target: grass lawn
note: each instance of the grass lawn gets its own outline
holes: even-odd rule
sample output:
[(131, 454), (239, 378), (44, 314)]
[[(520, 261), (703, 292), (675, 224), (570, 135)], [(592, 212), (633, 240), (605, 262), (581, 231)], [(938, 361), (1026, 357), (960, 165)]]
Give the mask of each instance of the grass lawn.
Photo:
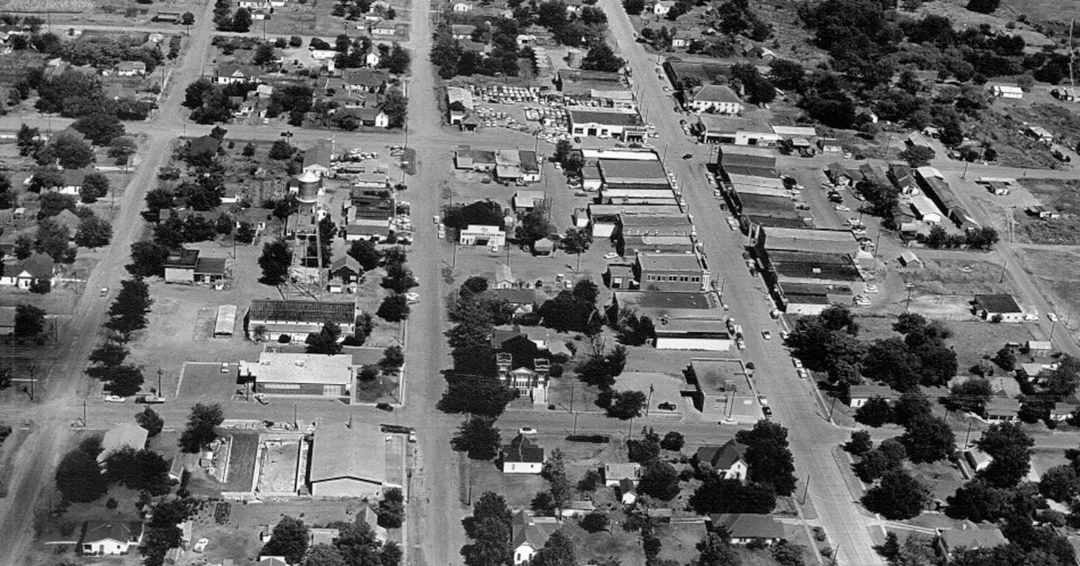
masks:
[(201, 472), (194, 472), (188, 487), (193, 494), (204, 495), (215, 498), (220, 497), (221, 492), (246, 492), (252, 489), (253, 476), (258, 446), (258, 434), (234, 431), (229, 431), (226, 437), (231, 436), (232, 440), (227, 480), (224, 484), (214, 478)]
[(999, 293), (1011, 293), (1011, 286), (1006, 282), (1001, 282), (1001, 265), (985, 261), (961, 259), (952, 260), (936, 259), (925, 260), (925, 268), (918, 270), (904, 271), (905, 282), (915, 284), (915, 293), (946, 295), (965, 295)]
[(399, 385), (398, 377), (395, 375), (385, 375), (381, 374), (375, 379), (367, 382), (357, 379), (357, 389), (356, 400), (361, 403), (371, 403), (388, 402), (395, 403), (401, 401), (397, 397)]

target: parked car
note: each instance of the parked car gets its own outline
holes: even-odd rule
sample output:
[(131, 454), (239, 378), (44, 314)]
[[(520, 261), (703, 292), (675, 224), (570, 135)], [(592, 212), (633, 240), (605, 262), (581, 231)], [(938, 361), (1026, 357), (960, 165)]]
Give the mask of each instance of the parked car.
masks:
[(420, 294), (413, 292), (404, 293), (407, 300), (408, 304), (416, 304), (420, 302)]
[(771, 340), (771, 332), (767, 330), (762, 330), (762, 335), (765, 340)]
[(764, 406), (768, 406), (768, 402), (767, 398), (763, 395), (758, 395), (757, 398), (759, 402), (760, 405)]
[(799, 369), (803, 368), (803, 364), (800, 359), (796, 358), (793, 358), (793, 364), (795, 368), (799, 368)]
[(604, 259), (609, 259), (607, 260), (619, 258), (619, 255), (615, 252), (609, 252), (603, 255)]
[(229, 373), (230, 369), (230, 364), (227, 362), (222, 362), (220, 368), (220, 372), (223, 373)]
[(802, 368), (798, 368), (797, 371), (798, 376), (803, 379), (808, 379), (809, 375), (806, 369)]
[(261, 393), (255, 393), (253, 396), (255, 400), (259, 403), (263, 405), (268, 405), (269, 402), (265, 395)]
[(1058, 320), (1058, 319), (1057, 315), (1053, 313), (1047, 313), (1047, 317), (1051, 322), (1055, 322), (1055, 324)]
[(838, 204), (834, 206), (834, 210), (842, 212), (850, 212), (851, 209), (849, 207), (842, 205)]
[(108, 291), (109, 291), (108, 287), (102, 287), (99, 292), (99, 296), (101, 297), (105, 297), (108, 295)]
[(199, 539), (193, 546), (193, 552), (200, 553), (204, 552), (209, 543), (209, 539), (204, 537)]
[(784, 330), (782, 330), (779, 332), (781, 339), (786, 341), (789, 337), (790, 333)]
[(871, 284), (867, 284), (864, 288), (864, 292), (867, 293), (873, 294), (874, 293), (878, 293), (879, 291), (876, 285)]
[(658, 405), (658, 409), (663, 410), (669, 411), (673, 411), (677, 408), (675, 404), (670, 402), (666, 402)]
[(394, 409), (393, 406), (387, 403), (383, 402), (376, 404), (376, 408), (387, 412), (393, 412)]
[(767, 406), (762, 406), (762, 412), (764, 416), (768, 419), (771, 419), (772, 415), (772, 411), (771, 407)]
[(532, 427), (523, 427), (519, 429), (519, 434), (524, 435), (533, 435), (537, 434), (537, 430)]
[(122, 403), (126, 402), (126, 398), (121, 396), (113, 395), (109, 395), (104, 398), (104, 402), (111, 403)]

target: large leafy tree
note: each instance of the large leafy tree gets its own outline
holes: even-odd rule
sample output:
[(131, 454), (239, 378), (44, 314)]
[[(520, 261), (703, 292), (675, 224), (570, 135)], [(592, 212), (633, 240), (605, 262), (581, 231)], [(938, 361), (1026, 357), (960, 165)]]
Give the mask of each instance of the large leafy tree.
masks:
[(929, 501), (930, 493), (927, 487), (904, 471), (898, 469), (886, 473), (882, 478), (879, 484), (866, 491), (862, 498), (862, 503), (870, 510), (892, 520), (905, 520), (919, 515)]
[(955, 436), (946, 422), (935, 417), (924, 417), (915, 420), (907, 425), (905, 433), (900, 437), (900, 441), (904, 444), (909, 458), (915, 463), (933, 462), (949, 458), (955, 452)]
[(473, 415), (461, 424), (458, 431), (451, 440), (451, 446), (455, 451), (466, 452), (469, 458), (479, 460), (492, 460), (498, 455), (501, 437), (498, 429), (494, 427), (495, 418), (479, 415)]
[(312, 353), (332, 355), (342, 352), (342, 345), (338, 342), (341, 335), (341, 328), (335, 323), (327, 320), (318, 333), (312, 333), (307, 336), (306, 341), (308, 353)]
[(749, 470), (747, 480), (771, 485), (778, 495), (787, 496), (795, 491), (794, 459), (788, 447), (787, 429), (773, 421), (761, 420), (749, 431), (739, 431), (736, 436), (737, 441), (747, 446), (745, 456)]
[(76, 244), (80, 246), (93, 249), (106, 246), (110, 243), (112, 236), (112, 226), (108, 221), (95, 215), (91, 215), (82, 219), (79, 225), (74, 238)]
[(679, 495), (680, 490), (678, 473), (671, 464), (658, 460), (653, 460), (644, 465), (638, 487), (638, 491), (662, 501), (670, 501)]
[(149, 288), (147, 283), (139, 277), (122, 281), (120, 290), (109, 311), (110, 320), (105, 323), (105, 327), (126, 336), (138, 330), (145, 328), (148, 322), (147, 316), (154, 301), (149, 297)]
[(58, 466), (55, 476), (56, 485), (65, 501), (76, 502), (93, 502), (105, 494), (108, 488), (96, 459), (97, 454), (100, 450), (100, 445), (94, 450), (87, 450), (85, 446), (81, 446), (65, 455)]
[(537, 566), (577, 566), (578, 563), (574, 543), (570, 536), (569, 536), (561, 529), (551, 535), (543, 547), (535, 556), (532, 563)]
[(489, 491), (479, 497), (473, 507), (473, 516), (464, 518), (462, 522), (466, 534), (472, 541), (460, 550), (467, 566), (504, 566), (512, 563), (512, 553), (510, 548), (511, 530), (511, 512), (503, 497)]
[(991, 463), (978, 474), (991, 485), (1003, 488), (1013, 487), (1026, 476), (1030, 468), (1030, 459), (1034, 440), (1024, 432), (1020, 425), (1015, 423), (998, 423), (990, 426), (976, 442), (976, 446), (992, 458)]
[(308, 527), (301, 520), (288, 516), (284, 516), (273, 529), (271, 539), (263, 547), (260, 555), (282, 556), (291, 564), (299, 564), (307, 551), (309, 543)]
[(217, 436), (215, 429), (225, 420), (220, 405), (206, 405), (199, 403), (193, 407), (189, 416), (187, 427), (182, 434), (180, 440), (180, 446), (185, 452), (195, 453), (211, 443)]
[(148, 431), (148, 436), (151, 437), (157, 436), (162, 430), (164, 425), (164, 421), (151, 407), (147, 406), (143, 411), (135, 414), (135, 420), (137, 424)]
[(697, 543), (697, 548), (700, 554), (698, 558), (693, 564), (693, 566), (738, 566), (741, 562), (739, 556), (720, 533), (709, 533), (705, 539)]
[(263, 252), (258, 261), (263, 273), (260, 282), (268, 285), (277, 286), (283, 284), (287, 280), (289, 268), (292, 262), (292, 255), (287, 244), (283, 241), (279, 240), (264, 245)]
[(44, 331), (45, 325), (45, 311), (33, 305), (25, 304), (16, 305), (14, 325), (14, 335), (18, 338), (32, 338), (36, 337)]

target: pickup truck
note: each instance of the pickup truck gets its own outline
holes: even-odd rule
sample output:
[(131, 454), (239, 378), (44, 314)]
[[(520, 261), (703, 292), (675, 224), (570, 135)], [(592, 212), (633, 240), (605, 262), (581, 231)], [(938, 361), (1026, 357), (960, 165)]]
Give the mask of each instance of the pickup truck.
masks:
[(165, 403), (166, 399), (164, 397), (155, 395), (139, 395), (135, 397), (135, 403), (140, 404), (161, 404)]

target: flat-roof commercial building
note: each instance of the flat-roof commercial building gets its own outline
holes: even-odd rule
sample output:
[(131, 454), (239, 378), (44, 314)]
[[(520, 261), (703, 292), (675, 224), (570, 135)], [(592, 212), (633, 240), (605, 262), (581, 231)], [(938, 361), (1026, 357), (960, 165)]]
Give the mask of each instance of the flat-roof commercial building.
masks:
[(662, 317), (655, 322), (655, 337), (654, 346), (658, 349), (714, 351), (728, 351), (732, 343), (732, 339), (723, 321), (717, 318), (712, 319), (702, 318), (678, 318)]
[(340, 326), (343, 336), (353, 334), (355, 330), (355, 319), (358, 313), (354, 303), (344, 302), (322, 302), (291, 300), (258, 299), (252, 301), (245, 324), (248, 333), (254, 334), (257, 327), (263, 327), (263, 338), (270, 341), (278, 340), (281, 335), (288, 335), (294, 340), (305, 340), (308, 334), (319, 332), (326, 322), (332, 322)]
[(615, 138), (625, 142), (642, 141), (646, 138), (647, 132), (639, 115), (635, 112), (621, 112), (590, 110), (569, 110), (570, 132), (576, 136), (586, 136), (604, 138)]
[(331, 498), (379, 498), (387, 484), (386, 436), (377, 425), (354, 423), (347, 425), (343, 423), (319, 427), (314, 434), (308, 482), (312, 496)]
[(269, 352), (260, 353), (258, 362), (241, 361), (239, 371), (241, 377), (253, 381), (256, 392), (268, 395), (338, 398), (349, 398), (355, 390), (355, 369), (352, 355), (346, 354), (331, 355), (317, 354)]
[(615, 188), (626, 185), (644, 188), (669, 188), (670, 183), (661, 161), (645, 160), (599, 159), (598, 164), (604, 186)]
[(642, 291), (674, 292), (708, 291), (709, 279), (709, 271), (702, 257), (694, 254), (639, 253), (634, 264), (635, 275)]

